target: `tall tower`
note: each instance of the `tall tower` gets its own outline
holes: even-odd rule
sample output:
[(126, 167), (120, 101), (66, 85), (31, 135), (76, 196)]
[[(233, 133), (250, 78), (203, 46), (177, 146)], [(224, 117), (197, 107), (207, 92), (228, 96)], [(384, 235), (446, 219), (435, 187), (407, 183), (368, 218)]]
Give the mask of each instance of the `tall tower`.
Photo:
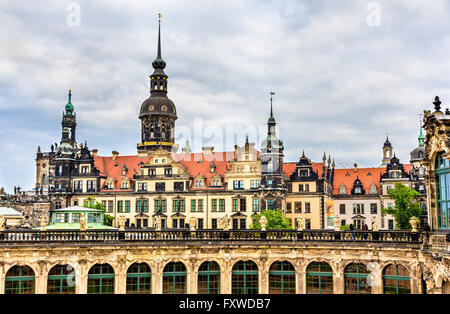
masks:
[(65, 107), (65, 111), (63, 111), (62, 124), (62, 129), (66, 128), (70, 132), (69, 133), (68, 137), (69, 139), (68, 143), (73, 147), (77, 146), (76, 145), (76, 114), (74, 110), (74, 107), (71, 102), (71, 89), (69, 89), (68, 100), (68, 102)]
[(389, 163), (393, 156), (393, 149), (392, 145), (389, 140), (388, 135), (387, 133), (386, 135), (386, 140), (383, 146), (383, 157), (381, 167), (387, 167), (385, 166)]
[(141, 121), (141, 142), (137, 146), (139, 153), (146, 153), (157, 150), (159, 147), (171, 152), (174, 148), (174, 136), (175, 122), (178, 118), (176, 112), (176, 108), (173, 102), (167, 97), (168, 77), (165, 73), (166, 62), (162, 59), (161, 50), (161, 16), (159, 13), (159, 23), (158, 40), (157, 57), (152, 63), (154, 71), (150, 78), (150, 96), (141, 106), (139, 118)]
[(276, 135), (276, 122), (273, 113), (273, 92), (271, 92), (271, 105), (270, 116), (268, 120), (268, 131), (266, 139), (264, 139), (261, 145), (261, 152), (260, 157), (262, 166), (261, 183), (260, 188), (263, 208), (264, 210), (279, 209), (283, 209), (283, 203), (284, 195), (287, 189), (284, 181), (283, 172), (284, 144)]

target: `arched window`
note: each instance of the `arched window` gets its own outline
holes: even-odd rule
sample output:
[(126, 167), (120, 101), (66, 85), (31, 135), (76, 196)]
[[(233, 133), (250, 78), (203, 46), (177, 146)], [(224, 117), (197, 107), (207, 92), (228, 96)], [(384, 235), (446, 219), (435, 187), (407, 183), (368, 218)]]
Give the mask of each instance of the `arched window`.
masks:
[(88, 277), (88, 281), (87, 294), (114, 294), (114, 269), (108, 264), (96, 264), (89, 269)]
[(269, 272), (269, 294), (296, 294), (296, 275), (294, 266), (290, 263), (286, 261), (282, 262), (276, 262), (271, 265)]
[(409, 272), (404, 266), (400, 265), (395, 265), (391, 264), (384, 269), (383, 276), (383, 288), (384, 294), (411, 294), (410, 283)]
[(75, 294), (76, 285), (75, 278), (75, 272), (72, 266), (68, 265), (56, 265), (49, 271), (48, 275), (47, 290), (47, 294)]
[(187, 274), (186, 272), (186, 268), (184, 264), (180, 262), (171, 262), (165, 266), (163, 273), (163, 294), (186, 294), (186, 278)]
[(239, 261), (233, 266), (232, 273), (232, 294), (258, 294), (259, 288), (258, 272), (258, 268), (256, 264), (252, 261)]
[(33, 270), (28, 266), (14, 266), (7, 271), (5, 278), (5, 294), (35, 294), (35, 275)]
[(443, 157), (441, 152), (436, 158), (435, 168), (436, 176), (436, 184), (437, 206), (437, 224), (438, 229), (446, 229), (450, 228), (450, 161), (444, 158)]
[(370, 273), (365, 265), (360, 263), (353, 263), (348, 265), (345, 269), (344, 277), (345, 279), (345, 294), (371, 294), (371, 287), (368, 285), (367, 280)]
[(308, 265), (306, 275), (306, 294), (333, 294), (333, 274), (331, 266), (325, 262), (314, 262)]
[(219, 265), (215, 262), (211, 261), (211, 262), (203, 262), (199, 268), (198, 275), (198, 294), (220, 294), (220, 269)]
[(151, 294), (151, 268), (145, 263), (134, 263), (129, 267), (127, 272), (126, 287), (126, 294)]

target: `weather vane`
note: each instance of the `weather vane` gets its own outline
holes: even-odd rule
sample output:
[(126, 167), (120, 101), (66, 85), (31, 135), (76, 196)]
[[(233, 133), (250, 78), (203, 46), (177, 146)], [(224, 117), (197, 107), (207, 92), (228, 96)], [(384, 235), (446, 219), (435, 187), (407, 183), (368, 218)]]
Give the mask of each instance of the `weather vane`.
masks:
[(162, 16), (162, 14), (160, 13), (158, 13), (158, 20), (160, 23)]

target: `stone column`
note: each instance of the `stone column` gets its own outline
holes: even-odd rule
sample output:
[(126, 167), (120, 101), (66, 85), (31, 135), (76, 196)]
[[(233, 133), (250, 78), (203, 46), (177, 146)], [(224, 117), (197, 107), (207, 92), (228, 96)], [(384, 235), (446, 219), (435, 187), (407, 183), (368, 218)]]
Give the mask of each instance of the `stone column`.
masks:
[(340, 262), (335, 264), (335, 270), (333, 274), (333, 293), (336, 294), (344, 294), (345, 292), (345, 286), (344, 271), (342, 266), (342, 262)]
[(188, 282), (187, 289), (187, 293), (190, 294), (197, 294), (198, 292), (198, 269), (196, 266), (196, 262), (192, 260), (191, 260), (189, 264), (187, 276), (187, 284)]
[(115, 294), (126, 294), (126, 270), (125, 257), (121, 256), (120, 256), (117, 263), (116, 262), (115, 273)]
[(89, 269), (87, 266), (87, 262), (85, 260), (81, 260), (80, 262), (79, 260), (79, 274), (77, 274), (77, 281), (76, 290), (77, 294), (87, 294), (88, 279), (88, 275)]
[(5, 264), (2, 262), (0, 262), (0, 294), (4, 294), (5, 280), (6, 271), (5, 268)]
[(155, 262), (154, 267), (154, 276), (152, 276), (153, 284), (153, 293), (156, 294), (162, 294), (163, 292), (162, 282), (163, 273), (162, 264), (162, 260), (159, 260)]
[(305, 266), (306, 266), (304, 262), (298, 262), (296, 266), (296, 293), (299, 294), (306, 294), (305, 275)]
[(268, 273), (267, 267), (267, 263), (261, 263), (261, 265), (259, 273), (259, 279), (260, 285), (259, 294), (268, 294), (269, 292)]
[(35, 266), (36, 271), (35, 276), (35, 294), (46, 294), (46, 277), (47, 279), (46, 272), (46, 263), (43, 261), (39, 261)]
[(377, 263), (377, 267), (373, 267), (373, 269), (368, 269), (371, 270), (370, 282), (371, 286), (371, 293), (374, 294), (383, 294), (383, 287), (382, 272), (382, 268)]
[(231, 260), (229, 256), (225, 257), (224, 256), (223, 270), (222, 268), (221, 275), (221, 293), (224, 294), (231, 294), (232, 288), (232, 278), (231, 280), (232, 272), (232, 267)]

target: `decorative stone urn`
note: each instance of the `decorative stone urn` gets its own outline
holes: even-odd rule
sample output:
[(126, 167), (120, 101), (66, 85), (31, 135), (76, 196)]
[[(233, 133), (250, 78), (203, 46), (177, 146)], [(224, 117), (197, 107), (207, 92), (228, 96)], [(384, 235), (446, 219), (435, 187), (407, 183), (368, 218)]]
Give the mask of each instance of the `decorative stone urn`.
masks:
[(297, 218), (297, 230), (299, 231), (303, 231), (305, 228), (305, 218), (301, 217), (299, 218)]
[(119, 227), (119, 231), (125, 231), (125, 224), (126, 218), (124, 216), (120, 216), (119, 219), (118, 223)]
[(412, 228), (411, 232), (418, 232), (418, 228), (419, 220), (417, 217), (412, 217), (409, 222), (411, 224)]
[(80, 226), (80, 231), (86, 231), (86, 215), (83, 213), (81, 213), (80, 218), (80, 222), (79, 220)]

